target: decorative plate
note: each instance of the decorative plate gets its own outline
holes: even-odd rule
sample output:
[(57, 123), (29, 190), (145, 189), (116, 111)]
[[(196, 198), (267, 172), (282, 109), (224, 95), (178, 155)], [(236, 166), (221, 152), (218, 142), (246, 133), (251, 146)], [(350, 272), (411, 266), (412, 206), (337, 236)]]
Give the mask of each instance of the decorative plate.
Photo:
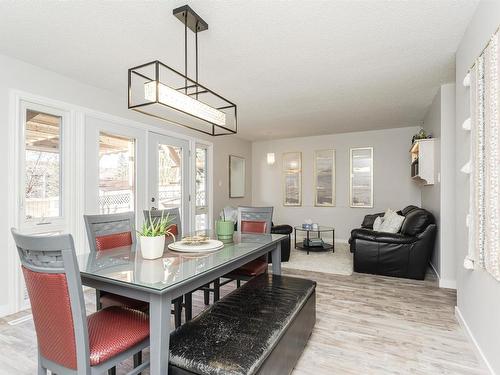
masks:
[(171, 250), (181, 252), (188, 252), (195, 253), (208, 252), (218, 250), (224, 247), (224, 243), (218, 240), (212, 240), (208, 239), (201, 243), (197, 242), (196, 244), (191, 243), (187, 243), (183, 241), (179, 241), (169, 244), (168, 247)]
[(191, 245), (198, 245), (206, 243), (210, 239), (206, 236), (201, 235), (197, 235), (195, 236), (188, 236), (183, 238), (181, 242), (184, 244)]

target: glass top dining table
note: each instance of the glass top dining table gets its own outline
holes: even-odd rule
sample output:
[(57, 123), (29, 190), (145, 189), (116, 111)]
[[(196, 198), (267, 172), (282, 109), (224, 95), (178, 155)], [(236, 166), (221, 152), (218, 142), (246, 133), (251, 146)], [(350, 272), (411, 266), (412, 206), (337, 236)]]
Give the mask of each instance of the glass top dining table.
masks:
[[(281, 242), (286, 236), (278, 234), (246, 234), (235, 233), (231, 243), (225, 243), (223, 248), (212, 252), (198, 253), (183, 253), (170, 250), (167, 242), (162, 258), (148, 260), (141, 257), (139, 240), (133, 245), (96, 252), (88, 252), (77, 256), (82, 284), (99, 290), (117, 294), (149, 303), (150, 337), (150, 374), (155, 375), (168, 374), (168, 365), (170, 330), (170, 314), (172, 300), (197, 289), (263, 255), (272, 253), (272, 274), (281, 275)], [(215, 239), (213, 232), (196, 232)]]
[[(276, 234), (243, 234), (235, 233), (233, 242), (224, 244), (223, 248), (215, 251), (198, 253), (190, 252), (181, 252), (170, 250), (167, 246), (172, 241), (166, 241), (165, 250), (161, 258), (151, 260), (145, 259), (141, 256), (139, 239), (133, 245), (116, 248), (98, 252), (88, 252), (78, 256), (78, 263), (82, 276), (91, 276), (108, 280), (115, 283), (127, 283), (141, 289), (145, 288), (159, 292), (177, 284), (198, 276), (212, 269), (229, 264), (240, 258), (245, 256), (264, 246), (280, 240), (284, 236)], [(197, 231), (196, 235), (203, 235), (213, 239), (217, 238), (212, 232), (204, 231)]]

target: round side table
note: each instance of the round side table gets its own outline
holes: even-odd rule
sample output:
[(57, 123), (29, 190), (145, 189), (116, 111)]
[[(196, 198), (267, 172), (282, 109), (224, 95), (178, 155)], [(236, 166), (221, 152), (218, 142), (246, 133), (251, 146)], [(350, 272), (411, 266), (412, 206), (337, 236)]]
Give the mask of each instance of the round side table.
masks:
[[(306, 229), (301, 226), (295, 226), (294, 229), (295, 230), (294, 241), (295, 248), (301, 250), (306, 250), (308, 255), (310, 251), (326, 251), (330, 250), (335, 251), (335, 241), (334, 243), (335, 235), (335, 229), (332, 227), (320, 226), (316, 229)], [(332, 243), (325, 243), (321, 246), (308, 246), (303, 243), (297, 243), (297, 231), (306, 232), (306, 242), (309, 242), (310, 238), (310, 233), (316, 233), (316, 238), (321, 239), (321, 233), (326, 232), (332, 232)]]

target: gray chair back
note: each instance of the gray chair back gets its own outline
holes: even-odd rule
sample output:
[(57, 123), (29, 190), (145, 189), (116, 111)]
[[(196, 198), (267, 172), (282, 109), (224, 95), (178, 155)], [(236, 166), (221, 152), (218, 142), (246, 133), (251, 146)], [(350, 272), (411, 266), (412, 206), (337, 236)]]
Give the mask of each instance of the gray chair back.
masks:
[(176, 236), (181, 237), (182, 235), (182, 229), (181, 218), (179, 208), (168, 208), (170, 209), (156, 210), (143, 210), (145, 221), (149, 223), (150, 214), (152, 219), (158, 218), (164, 217), (168, 214), (170, 219), (173, 219), (172, 224), (176, 226), (177, 230)]
[[(79, 270), (76, 258), (73, 239), (70, 234), (37, 236), (20, 234), (16, 229), (10, 229), (18, 251), (32, 307), (32, 313), (39, 345), (39, 356), (55, 364), (54, 369), (62, 369), (56, 373), (65, 373), (69, 370), (63, 364), (76, 363), (78, 373), (85, 374), (90, 373), (88, 327), (84, 299)], [(69, 330), (72, 324), (73, 333)]]
[[(94, 215), (84, 215), (85, 224), (90, 248), (91, 251), (105, 250), (114, 247), (118, 247), (135, 244), (136, 242), (135, 217), (135, 212), (127, 212), (125, 213)], [(112, 246), (99, 246), (100, 243), (112, 244)]]
[(258, 207), (238, 206), (238, 230), (242, 233), (262, 233), (271, 234), (273, 207)]

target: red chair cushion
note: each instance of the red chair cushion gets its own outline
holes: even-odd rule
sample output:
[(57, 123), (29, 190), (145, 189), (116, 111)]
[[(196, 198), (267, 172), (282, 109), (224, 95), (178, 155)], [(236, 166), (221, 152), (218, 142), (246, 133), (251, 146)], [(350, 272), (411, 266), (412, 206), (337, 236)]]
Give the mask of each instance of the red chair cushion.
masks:
[(124, 232), (120, 233), (116, 233), (108, 235), (96, 237), (96, 249), (101, 251), (119, 247), (123, 246), (127, 246), (132, 244), (132, 237), (131, 232)]
[(147, 311), (150, 305), (146, 302), (122, 296), (115, 294), (102, 292), (100, 299), (101, 304), (103, 308), (112, 307), (110, 306), (127, 307), (143, 311)]
[(36, 272), (30, 270), (23, 266), (22, 268), (30, 301), (39, 349), (43, 357), (67, 368), (73, 369), (77, 369), (76, 346), (74, 332), (74, 326), (66, 275), (64, 274), (55, 274)]
[(254, 260), (231, 272), (227, 277), (232, 278), (236, 278), (240, 276), (254, 277), (265, 273), (268, 267), (268, 263), (267, 254)]
[(88, 316), (88, 322), (90, 361), (91, 366), (98, 365), (138, 344), (149, 337), (149, 320), (147, 314), (136, 310), (129, 309), (114, 306), (99, 311)]
[[(237, 269), (233, 271), (227, 276), (231, 278), (238, 278), (238, 276), (254, 277), (265, 273), (268, 266), (267, 255), (265, 255), (253, 261), (252, 261)], [(248, 220), (244, 221), (242, 219), (241, 224), (241, 233), (266, 233), (266, 221), (252, 221)]]
[(241, 233), (266, 233), (267, 226), (265, 221), (253, 221), (247, 220), (245, 221), (241, 221)]
[(173, 224), (169, 226), (168, 230), (175, 236), (179, 235), (178, 234), (178, 228), (177, 224)]

